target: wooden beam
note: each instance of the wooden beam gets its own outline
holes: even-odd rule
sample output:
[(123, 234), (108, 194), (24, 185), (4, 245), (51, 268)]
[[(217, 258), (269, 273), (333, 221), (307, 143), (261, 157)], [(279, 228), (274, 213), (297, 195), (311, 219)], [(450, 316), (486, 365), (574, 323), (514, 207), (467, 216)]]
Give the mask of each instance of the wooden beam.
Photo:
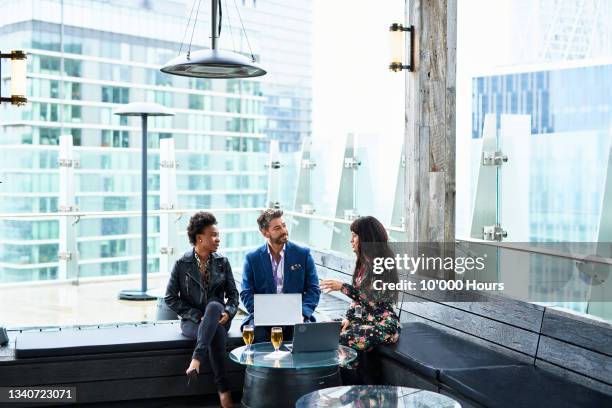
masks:
[(406, 216), (407, 238), (409, 242), (455, 242), (455, 169), (456, 55), (457, 0), (407, 0), (406, 19), (415, 29), (415, 68), (414, 72), (406, 72), (406, 133), (405, 137), (406, 173)]

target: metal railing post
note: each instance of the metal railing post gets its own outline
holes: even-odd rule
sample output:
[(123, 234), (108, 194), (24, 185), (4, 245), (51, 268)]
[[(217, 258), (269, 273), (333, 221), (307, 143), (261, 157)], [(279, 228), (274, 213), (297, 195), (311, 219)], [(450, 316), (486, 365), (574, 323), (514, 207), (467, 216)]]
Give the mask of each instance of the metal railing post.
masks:
[(269, 160), (266, 166), (269, 168), (267, 204), (269, 208), (281, 208), (282, 204), (280, 200), (280, 169), (282, 165), (280, 161), (279, 144), (275, 139), (270, 142), (270, 149)]
[[(177, 208), (176, 175), (176, 169), (177, 165), (175, 153), (175, 146), (173, 138), (160, 139), (160, 210), (172, 210)], [(177, 246), (178, 240), (175, 214), (169, 213), (160, 213), (160, 272), (165, 273), (169, 273), (174, 261), (179, 253)]]
[[(59, 213), (69, 213), (78, 211), (75, 204), (74, 169), (79, 162), (74, 159), (73, 140), (72, 135), (62, 135), (60, 138), (59, 161), (58, 159), (59, 169)], [(58, 279), (62, 280), (67, 279), (78, 279), (78, 252), (76, 236), (76, 222), (79, 218), (67, 216), (61, 216), (59, 219), (59, 249), (58, 256), (59, 260)]]

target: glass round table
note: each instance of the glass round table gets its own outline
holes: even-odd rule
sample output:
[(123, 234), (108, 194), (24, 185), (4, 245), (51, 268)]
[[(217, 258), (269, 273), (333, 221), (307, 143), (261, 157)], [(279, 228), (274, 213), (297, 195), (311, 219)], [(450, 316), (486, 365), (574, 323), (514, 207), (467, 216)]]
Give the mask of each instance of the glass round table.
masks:
[(408, 407), (431, 408), (462, 408), (458, 402), (447, 396), (433, 392), (419, 389), (403, 387), (374, 385), (360, 385), (358, 386), (343, 386), (327, 388), (314, 391), (299, 398), (295, 406), (297, 408), (317, 407), (338, 408), (352, 407), (367, 408), (389, 408)]
[(281, 346), (279, 352), (275, 352), (271, 343), (255, 343), (248, 348), (244, 346), (232, 350), (229, 356), (232, 361), (246, 366), (246, 371), (243, 391), (242, 406), (252, 408), (293, 406), (298, 399), (303, 395), (322, 388), (341, 385), (339, 367), (349, 363), (357, 358), (357, 352), (351, 348), (340, 345), (336, 350), (321, 352), (291, 353), (285, 345)]

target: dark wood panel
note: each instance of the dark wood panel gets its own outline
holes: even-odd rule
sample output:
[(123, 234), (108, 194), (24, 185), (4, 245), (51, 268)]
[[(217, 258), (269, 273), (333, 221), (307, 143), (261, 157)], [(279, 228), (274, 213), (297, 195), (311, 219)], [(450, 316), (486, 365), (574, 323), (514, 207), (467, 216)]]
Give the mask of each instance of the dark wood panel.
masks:
[(341, 273), (352, 275), (354, 267), (354, 260), (346, 255), (336, 252), (327, 250), (323, 251), (316, 249), (311, 249), (311, 254), (317, 267), (321, 266), (338, 271), (343, 272)]
[[(77, 402), (84, 403), (127, 400), (176, 396), (186, 396), (202, 394), (215, 394), (216, 390), (211, 373), (201, 376), (195, 381), (188, 385), (185, 376), (176, 376), (136, 379), (130, 380), (116, 380), (69, 384), (67, 386), (77, 386)], [(241, 391), (244, 382), (242, 373), (232, 372), (229, 376), (232, 391)]]
[(535, 363), (538, 368), (539, 368), (547, 371), (554, 375), (561, 377), (567, 380), (601, 392), (608, 395), (612, 395), (612, 386), (602, 382), (574, 372), (539, 359)]
[(431, 301), (444, 304), (451, 307), (464, 310), (491, 319), (516, 326), (534, 332), (539, 332), (545, 308), (539, 305), (507, 298), (494, 293), (479, 291), (466, 290), (462, 291), (439, 290), (429, 291), (420, 290), (419, 278), (412, 276), (402, 278), (415, 282), (416, 289), (405, 293), (422, 301)]
[(543, 335), (550, 337), (601, 353), (612, 356), (612, 325), (611, 323), (587, 317), (556, 309), (547, 308), (545, 313), (541, 331)]
[[(95, 381), (152, 377), (183, 375), (191, 359), (191, 352), (185, 354), (138, 357), (131, 357), (119, 359), (80, 360), (72, 358), (74, 361), (37, 363), (14, 365), (0, 366), (0, 385), (5, 386), (25, 386), (47, 384), (61, 384), (73, 382)], [(227, 363), (228, 370), (235, 371), (243, 371), (243, 367), (232, 362), (228, 358)], [(209, 373), (209, 364), (203, 364), (204, 373)]]
[(349, 283), (351, 280), (351, 276), (339, 271), (322, 266), (317, 266), (317, 274), (320, 279), (334, 279)]
[(538, 333), (533, 332), (493, 320), (471, 313), (442, 304), (434, 302), (423, 302), (416, 298), (406, 295), (402, 304), (402, 310), (460, 331), (514, 350), (528, 355), (535, 356), (539, 337)]
[(582, 348), (545, 336), (541, 336), (537, 356), (538, 359), (551, 363), (557, 366), (562, 367), (606, 383), (612, 386), (612, 357)]

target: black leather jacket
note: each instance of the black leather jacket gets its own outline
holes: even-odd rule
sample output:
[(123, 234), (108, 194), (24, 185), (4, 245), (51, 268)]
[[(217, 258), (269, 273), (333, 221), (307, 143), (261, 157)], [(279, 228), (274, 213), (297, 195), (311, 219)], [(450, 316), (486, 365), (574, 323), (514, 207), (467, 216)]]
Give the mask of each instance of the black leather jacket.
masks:
[(216, 301), (226, 306), (225, 310), (229, 315), (231, 320), (237, 312), (239, 301), (239, 294), (236, 287), (230, 264), (227, 258), (216, 253), (211, 253), (212, 259), (207, 286), (208, 290), (204, 291), (195, 257), (194, 248), (184, 254), (175, 264), (168, 283), (164, 299), (169, 308), (176, 312), (183, 319), (188, 319), (198, 324), (209, 301)]

